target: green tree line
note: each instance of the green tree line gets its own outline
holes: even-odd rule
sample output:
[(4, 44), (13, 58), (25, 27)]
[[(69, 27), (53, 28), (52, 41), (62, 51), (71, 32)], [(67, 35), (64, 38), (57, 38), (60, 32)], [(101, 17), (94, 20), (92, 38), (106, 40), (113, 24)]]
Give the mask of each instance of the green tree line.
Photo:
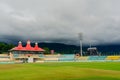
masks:
[(1, 42), (0, 43), (0, 54), (6, 52), (7, 52), (15, 46), (13, 44), (9, 44)]

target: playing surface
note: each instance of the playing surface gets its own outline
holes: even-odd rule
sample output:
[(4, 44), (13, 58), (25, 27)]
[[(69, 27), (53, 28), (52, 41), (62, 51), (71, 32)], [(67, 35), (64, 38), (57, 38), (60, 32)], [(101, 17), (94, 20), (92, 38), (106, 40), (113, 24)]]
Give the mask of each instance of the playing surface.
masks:
[(60, 62), (56, 63), (52, 62), (54, 63), (40, 63), (24, 64), (0, 64), (0, 80), (120, 80), (120, 62), (89, 62), (85, 63), (77, 62)]

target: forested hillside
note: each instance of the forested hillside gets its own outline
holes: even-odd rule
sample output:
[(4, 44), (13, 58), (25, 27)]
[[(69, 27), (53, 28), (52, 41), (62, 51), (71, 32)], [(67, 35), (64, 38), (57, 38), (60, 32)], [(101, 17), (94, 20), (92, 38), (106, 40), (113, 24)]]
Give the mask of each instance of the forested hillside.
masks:
[(14, 44), (9, 44), (2, 42), (0, 42), (0, 53), (7, 52), (9, 52), (7, 51), (14, 47)]
[[(48, 54), (49, 52), (50, 54), (50, 50), (55, 50), (56, 53), (67, 54), (71, 54), (78, 53), (80, 51), (80, 47), (75, 45), (70, 45), (59, 43), (41, 43), (37, 44), (40, 45), (38, 46), (46, 50)], [(92, 47), (97, 47), (98, 51), (99, 52), (100, 52), (107, 55), (108, 54), (109, 55), (110, 54), (114, 54), (112, 53), (116, 54), (120, 54), (120, 45), (119, 44), (117, 45), (97, 45)], [(17, 45), (5, 43), (4, 42), (0, 42), (0, 53), (5, 52), (6, 52), (12, 48), (16, 46), (17, 46)], [(90, 46), (87, 46), (83, 45), (83, 51), (84, 53), (88, 50), (86, 49)], [(31, 46), (34, 47), (34, 43), (31, 43)], [(25, 44), (27, 43), (23, 43), (23, 46), (27, 45)]]

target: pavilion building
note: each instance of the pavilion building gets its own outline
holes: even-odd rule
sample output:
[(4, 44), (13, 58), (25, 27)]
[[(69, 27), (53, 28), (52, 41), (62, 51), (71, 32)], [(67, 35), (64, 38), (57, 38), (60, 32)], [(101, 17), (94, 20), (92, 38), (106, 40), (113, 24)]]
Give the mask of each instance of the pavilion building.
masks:
[(22, 43), (23, 42), (19, 41), (18, 46), (11, 49), (10, 52), (10, 56), (11, 60), (14, 60), (16, 62), (25, 62), (23, 63), (27, 62), (31, 63), (30, 62), (32, 63), (33, 62), (38, 62), (42, 60), (42, 56), (45, 50), (39, 47), (37, 42), (36, 44), (35, 42), (35, 46), (33, 47), (32, 48), (30, 40), (28, 40), (26, 46), (24, 47), (23, 48)]

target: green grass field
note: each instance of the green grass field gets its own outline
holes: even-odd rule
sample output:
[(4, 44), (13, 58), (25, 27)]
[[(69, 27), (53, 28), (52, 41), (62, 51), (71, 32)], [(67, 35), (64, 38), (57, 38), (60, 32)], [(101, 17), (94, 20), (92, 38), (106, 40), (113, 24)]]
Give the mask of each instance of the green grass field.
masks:
[(120, 80), (120, 62), (88, 62), (84, 63), (80, 62), (60, 62), (56, 63), (52, 62), (54, 63), (39, 63), (23, 64), (0, 64), (0, 80)]

